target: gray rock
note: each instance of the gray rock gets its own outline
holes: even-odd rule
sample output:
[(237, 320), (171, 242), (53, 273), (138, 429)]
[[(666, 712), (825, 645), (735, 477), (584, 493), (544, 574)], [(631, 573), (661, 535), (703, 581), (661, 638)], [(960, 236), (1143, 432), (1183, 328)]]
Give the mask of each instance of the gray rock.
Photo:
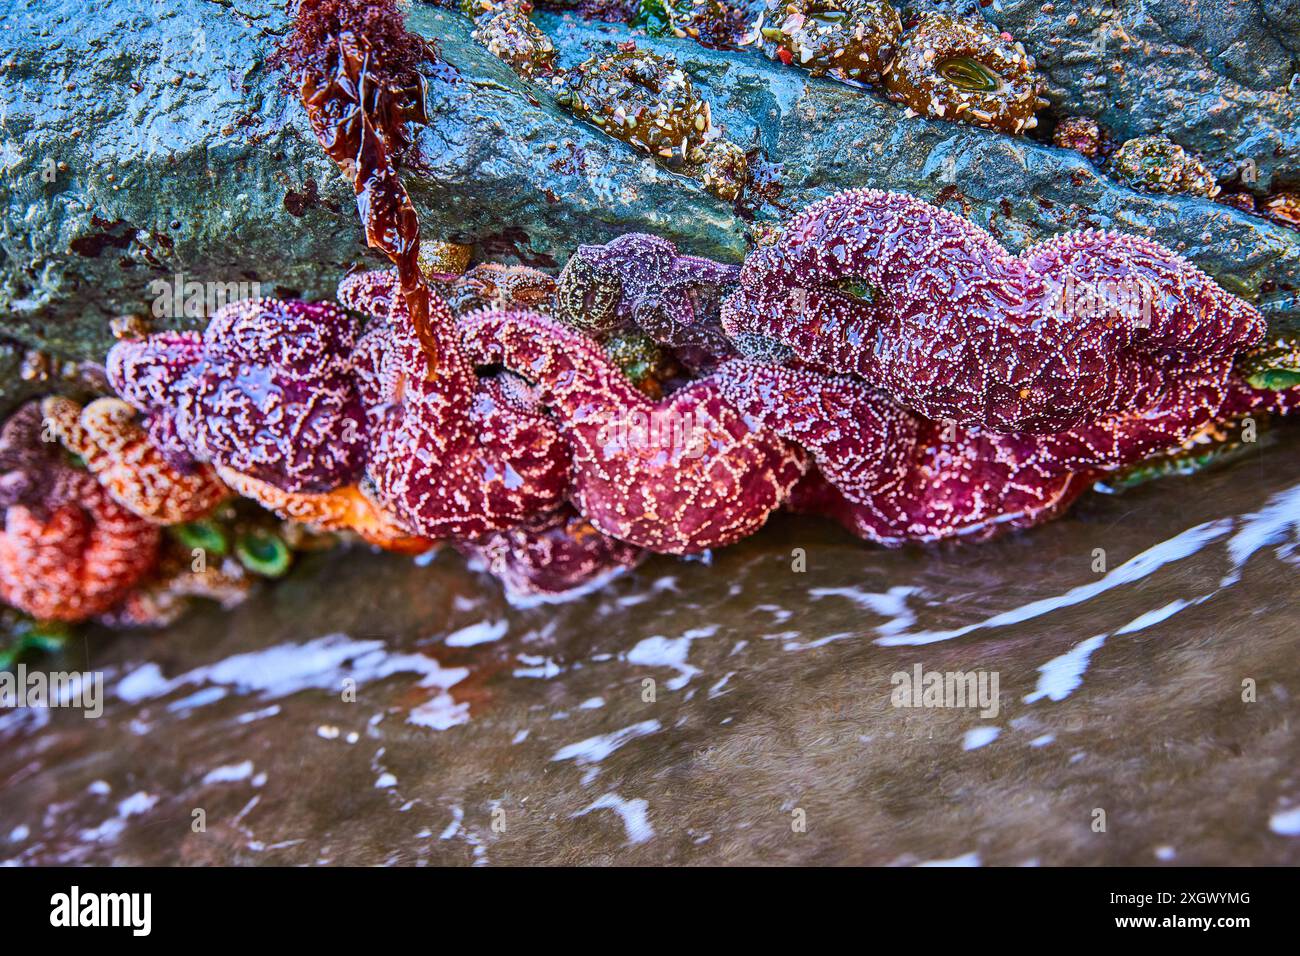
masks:
[[(161, 282), (258, 283), (263, 294), (327, 295), (349, 266), (378, 258), (365, 250), (350, 188), (317, 145), (295, 96), (263, 62), (288, 25), (282, 10), (241, 0), (220, 3), (50, 0), (38, 14), (15, 0), (0, 0), (0, 28), (9, 39), (0, 92), (4, 139), (0, 152), (0, 335), (77, 358), (100, 358), (111, 342), (110, 317), (151, 311)], [(545, 85), (525, 83), (469, 39), (469, 22), (456, 14), (417, 4), (410, 25), (441, 40), (443, 55), (460, 70), (460, 81), (431, 80), (431, 125), (419, 132), (420, 163), (406, 175), (428, 235), (475, 242), (478, 256), (560, 266), (574, 246), (637, 230), (661, 233), (695, 253), (737, 262), (749, 248), (751, 220), (772, 221), (839, 188), (871, 186), (908, 191), (966, 214), (1014, 249), (1061, 231), (1093, 225), (1143, 233), (1180, 250), (1235, 291), (1257, 299), (1277, 326), (1299, 326), (1300, 233), (1204, 199), (1143, 195), (1116, 184), (1075, 153), (966, 126), (912, 118), (876, 95), (772, 63), (749, 51), (722, 53), (680, 40), (645, 41), (656, 50), (675, 53), (700, 86), (732, 141), (760, 148), (785, 171), (778, 205), (740, 211), (554, 106)], [(536, 20), (555, 39), (568, 66), (627, 30), (547, 13)], [(163, 315), (157, 327), (201, 325), (203, 318)]]
[(1293, 0), (1112, 0), (1106, 4), (1073, 0), (1000, 0), (984, 8), (977, 0), (930, 0), (920, 6), (982, 16), (1022, 41), (1049, 82), (1048, 97), (1060, 115), (1086, 115), (1096, 118), (1120, 139), (1160, 132), (1204, 157), (1220, 179), (1242, 178), (1245, 186), (1262, 193), (1278, 185), (1300, 185), (1300, 2)]
[(38, 8), (19, 0), (0, 3), (0, 29), (9, 39), (0, 96), (6, 121), (0, 193), (0, 307), (7, 313), (2, 332), (27, 344), (86, 359), (101, 356), (110, 340), (108, 319), (123, 312), (150, 313), (157, 280), (260, 283), (265, 295), (280, 290), (318, 294), (362, 251), (350, 191), (317, 145), (293, 99), (280, 91), (281, 78), (268, 72), (261, 60), (287, 22), (281, 12), (252, 3), (148, 2), (144, 0), (51, 0)]

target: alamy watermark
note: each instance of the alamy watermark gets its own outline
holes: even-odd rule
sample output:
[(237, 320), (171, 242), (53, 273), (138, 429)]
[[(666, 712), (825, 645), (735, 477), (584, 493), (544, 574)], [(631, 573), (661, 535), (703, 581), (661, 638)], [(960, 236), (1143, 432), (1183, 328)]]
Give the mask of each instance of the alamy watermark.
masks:
[(1044, 279), (1048, 310), (1057, 318), (1077, 320), (1107, 318), (1115, 322), (1123, 322), (1135, 328), (1150, 328), (1154, 302), (1157, 291), (1151, 283), (1134, 276), (1080, 281), (1070, 274), (1064, 282), (1050, 278)]
[(151, 935), (152, 893), (130, 892), (113, 893), (107, 892), (81, 891), (78, 885), (73, 885), (68, 892), (54, 894), (51, 898), (50, 926), (74, 928), (81, 927), (114, 927), (129, 928), (136, 937)]
[(623, 408), (603, 420), (597, 434), (597, 442), (609, 453), (632, 453), (661, 452), (668, 455), (676, 454), (683, 458), (698, 458), (703, 456), (711, 442), (709, 431), (700, 425), (692, 413), (669, 410), (638, 408)]
[(980, 717), (996, 718), (999, 712), (999, 671), (927, 671), (917, 662), (911, 671), (898, 671), (891, 675), (891, 704), (897, 708), (980, 708)]
[(13, 671), (0, 671), (0, 708), (58, 708), (81, 709), (87, 718), (99, 718), (103, 711), (103, 672), (54, 672), (28, 671), (27, 665), (19, 663)]
[(243, 281), (231, 282), (187, 280), (183, 273), (177, 273), (170, 278), (152, 280), (149, 284), (149, 292), (153, 296), (152, 313), (157, 318), (207, 317), (225, 305), (234, 302), (261, 297), (260, 283), (255, 281)]

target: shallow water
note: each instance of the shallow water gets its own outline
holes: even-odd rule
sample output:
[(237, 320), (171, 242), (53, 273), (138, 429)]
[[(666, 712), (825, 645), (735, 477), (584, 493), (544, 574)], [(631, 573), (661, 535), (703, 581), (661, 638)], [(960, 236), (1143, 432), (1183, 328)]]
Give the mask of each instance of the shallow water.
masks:
[[(495, 583), (447, 552), (426, 563), (358, 550), (310, 556), (286, 579), (232, 612), (205, 609), (160, 634), (90, 634), (50, 669), (100, 669), (108, 698), (100, 720), (62, 709), (0, 712), (0, 861), (43, 863), (732, 863), (1009, 864), (1300, 863), (1300, 646), (1296, 625), (1300, 537), (1300, 443), (1294, 435), (1219, 472), (1156, 483), (1120, 496), (1089, 495), (1061, 521), (986, 545), (886, 551), (863, 546), (827, 523), (781, 517), (759, 536), (701, 562), (657, 558), (594, 593), (556, 605), (511, 607)], [(891, 675), (924, 671), (976, 671), (999, 680), (996, 716), (974, 707), (893, 707)]]

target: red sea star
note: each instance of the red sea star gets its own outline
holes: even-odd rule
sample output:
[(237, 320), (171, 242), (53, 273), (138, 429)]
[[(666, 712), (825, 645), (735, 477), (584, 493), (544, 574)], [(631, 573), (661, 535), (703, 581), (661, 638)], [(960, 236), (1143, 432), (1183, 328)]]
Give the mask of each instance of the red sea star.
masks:
[(332, 304), (260, 298), (233, 303), (216, 311), (202, 336), (166, 334), (140, 342), (121, 342), (109, 353), (108, 368), (111, 383), (128, 402), (159, 416), (149, 434), (157, 446), (169, 452), (179, 443), (197, 461), (210, 462), (268, 482), (288, 492), (325, 492), (358, 479), (365, 454), (365, 419), (349, 368), (349, 357), (358, 337), (357, 323)]
[(42, 416), (38, 402), (31, 402), (19, 409), (0, 430), (0, 505), (4, 506), (4, 526), (0, 536), (0, 598), (39, 619), (77, 622), (104, 612), (117, 603), (149, 572), (158, 558), (159, 529), (114, 502), (93, 476), (68, 465), (57, 442), (42, 442)]
[(438, 296), (429, 294), (430, 329), (438, 351), (438, 376), (430, 379), (425, 352), (408, 316), (405, 297), (394, 294), (395, 276), (380, 272), (386, 279), (348, 277), (338, 294), (345, 303), (369, 310), (389, 303), (389, 320), (372, 323), (351, 357), (359, 389), (370, 418), (370, 444), (367, 470), (381, 502), (417, 534), (432, 538), (470, 538), (511, 528), (562, 505), (568, 485), (569, 454), (554, 424), (543, 413), (525, 408), (502, 381), (478, 379), (465, 351), (448, 307)]
[(799, 450), (746, 418), (724, 399), (715, 381), (699, 379), (659, 402), (651, 402), (626, 379), (593, 341), (572, 329), (528, 312), (476, 312), (461, 319), (465, 340), (478, 364), (500, 364), (536, 384), (541, 402), (553, 410), (572, 451), (572, 494), (575, 504), (596, 528), (611, 536), (657, 552), (691, 553), (729, 544), (757, 530), (782, 502), (806, 465)]
[(177, 432), (175, 394), (180, 381), (203, 356), (203, 338), (199, 332), (165, 332), (142, 338), (119, 342), (110, 350), (106, 363), (106, 372), (110, 384), (118, 396), (144, 415), (143, 424), (151, 441), (173, 468), (182, 473), (193, 472), (198, 465)]
[(458, 550), (483, 560), (491, 574), (501, 580), (508, 592), (517, 597), (532, 597), (563, 594), (636, 565), (646, 554), (642, 549), (604, 534), (572, 507), (567, 506), (513, 529), (495, 533), (477, 541), (457, 543)]
[(747, 362), (728, 362), (714, 375), (725, 397), (744, 413), (810, 451), (821, 474), (802, 483), (791, 501), (795, 510), (828, 514), (864, 538), (891, 545), (961, 536), (988, 537), (1002, 530), (1037, 524), (1059, 513), (1101, 475), (1182, 443), (1197, 429), (1230, 411), (1226, 398), (1230, 387), (1237, 389), (1237, 412), (1259, 406), (1276, 409), (1285, 404), (1286, 393), (1248, 392), (1244, 385), (1228, 383), (1226, 365), (1218, 375), (1173, 380), (1171, 388), (1142, 408), (1119, 412), (1053, 435), (1008, 434), (922, 419), (900, 409), (858, 379)]

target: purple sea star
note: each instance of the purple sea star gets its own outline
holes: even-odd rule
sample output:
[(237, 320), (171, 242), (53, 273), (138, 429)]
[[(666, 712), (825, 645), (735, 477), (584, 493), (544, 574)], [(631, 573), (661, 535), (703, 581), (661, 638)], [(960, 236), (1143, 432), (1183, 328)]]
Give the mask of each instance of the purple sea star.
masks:
[(597, 337), (634, 326), (660, 342), (676, 348), (700, 350), (714, 358), (734, 352), (718, 324), (722, 298), (735, 286), (740, 269), (704, 258), (679, 254), (671, 241), (645, 234), (630, 233), (602, 245), (580, 245), (559, 276), (556, 294), (556, 315), (563, 321)]
[(1254, 308), (1228, 293), (1185, 260), (1148, 239), (1091, 231), (1057, 237), (1011, 257), (988, 233), (953, 214), (906, 195), (852, 189), (812, 205), (791, 221), (776, 244), (756, 251), (744, 262), (739, 287), (723, 307), (723, 325), (734, 340), (752, 352), (756, 342), (774, 355), (787, 348), (801, 363), (834, 374), (853, 374), (873, 383), (901, 404), (930, 418), (1010, 432), (1055, 432), (1150, 400), (1187, 369), (1233, 356), (1263, 334), (1264, 321)]

